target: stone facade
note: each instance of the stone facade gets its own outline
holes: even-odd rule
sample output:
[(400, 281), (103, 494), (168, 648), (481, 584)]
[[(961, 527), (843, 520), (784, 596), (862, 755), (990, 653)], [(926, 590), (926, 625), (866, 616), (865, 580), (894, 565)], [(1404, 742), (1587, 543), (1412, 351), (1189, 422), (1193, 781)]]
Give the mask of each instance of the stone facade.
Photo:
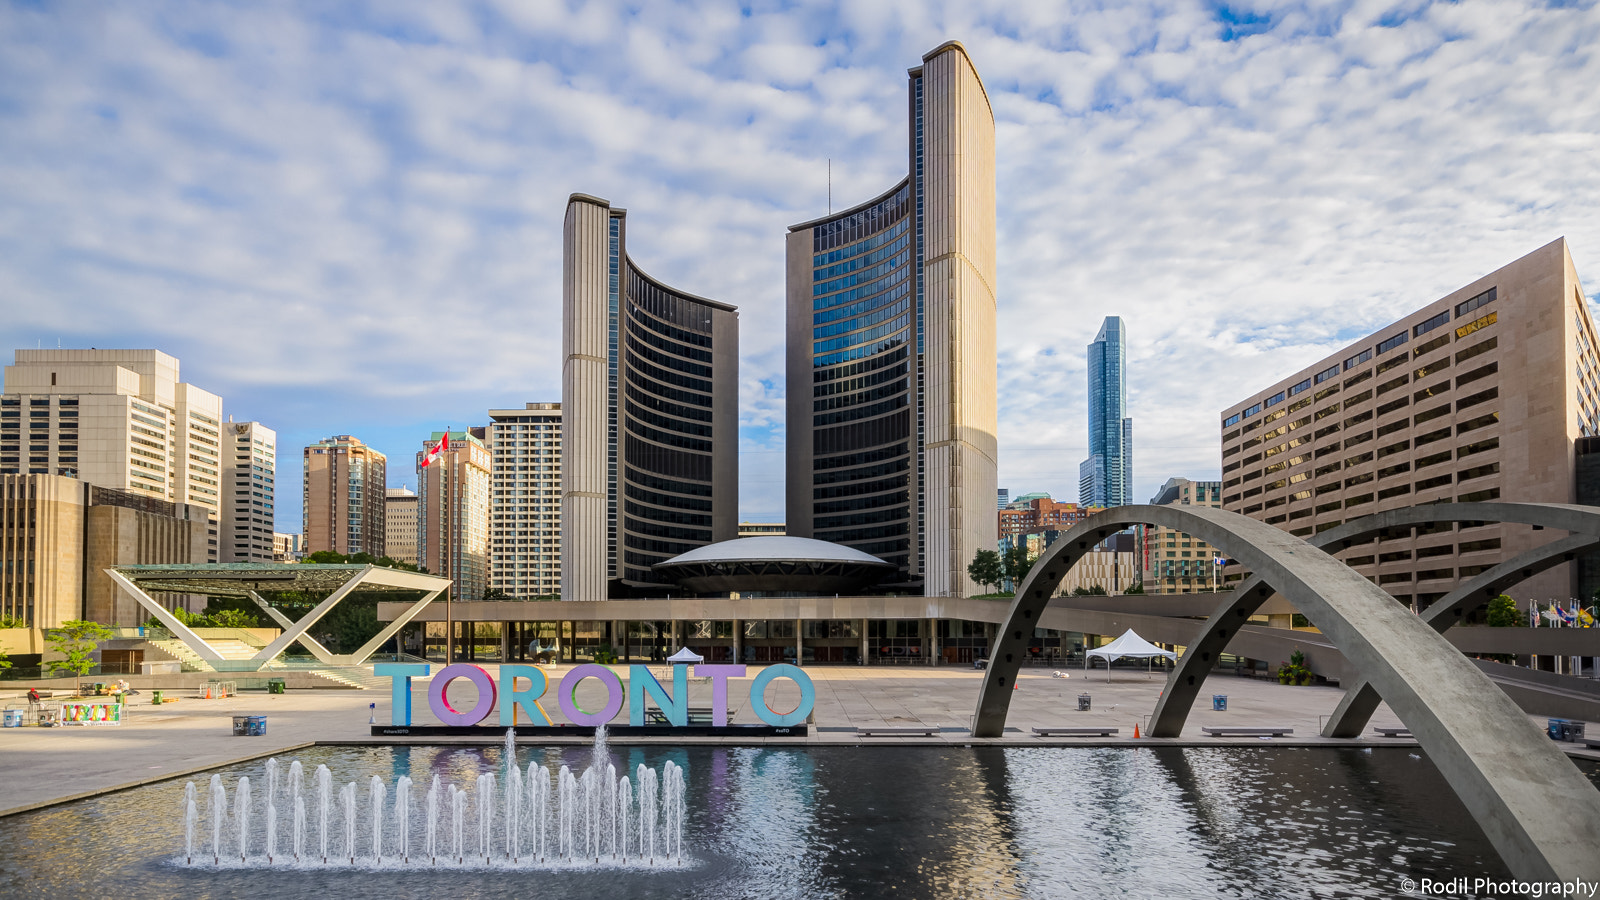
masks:
[(386, 553), (386, 456), (350, 435), (338, 435), (305, 448), (303, 452), (303, 522), (304, 552), (329, 551), (347, 555), (365, 552), (377, 558)]

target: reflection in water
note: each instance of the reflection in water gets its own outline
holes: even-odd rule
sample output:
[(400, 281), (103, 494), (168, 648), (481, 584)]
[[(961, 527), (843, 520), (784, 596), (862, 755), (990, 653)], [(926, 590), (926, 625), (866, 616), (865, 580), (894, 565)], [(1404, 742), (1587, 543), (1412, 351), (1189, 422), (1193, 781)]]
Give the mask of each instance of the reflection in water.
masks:
[[(417, 866), (369, 871), (237, 871), (183, 867), (182, 781), (174, 781), (0, 820), (0, 893), (23, 895), (234, 896), (240, 895), (378, 897), (444, 891), (456, 896), (687, 897), (1055, 897), (1070, 893), (1140, 897), (1392, 897), (1401, 877), (1506, 876), (1505, 869), (1431, 763), (1406, 749), (950, 748), (667, 748), (611, 747), (618, 770), (673, 761), (686, 768), (689, 861), (678, 871), (431, 872)], [(338, 785), (388, 771), (425, 784), (435, 773), (460, 785), (504, 767), (500, 748), (317, 748), (297, 756), (307, 772), (326, 763)], [(589, 748), (524, 748), (520, 765), (587, 765)], [(264, 785), (264, 761), (219, 770), (231, 784), (244, 775)], [(265, 825), (256, 816), (254, 846), (265, 846)]]

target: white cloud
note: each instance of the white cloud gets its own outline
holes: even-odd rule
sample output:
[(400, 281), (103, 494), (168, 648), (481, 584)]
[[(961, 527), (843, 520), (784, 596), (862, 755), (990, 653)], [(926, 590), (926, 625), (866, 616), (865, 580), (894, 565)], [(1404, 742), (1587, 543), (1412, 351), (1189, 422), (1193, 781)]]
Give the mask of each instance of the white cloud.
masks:
[[(1084, 443), (1084, 349), (1107, 314), (1127, 322), (1139, 497), (1170, 476), (1216, 473), (1216, 411), (1255, 387), (1563, 234), (1586, 273), (1600, 251), (1597, 9), (1512, 3), (1271, 5), (1267, 30), (1228, 42), (1210, 6), (1179, 2), (1120, 5), (869, 3), (797, 10), (688, 3), (389, 3), (355, 12), (154, 3), (59, 14), (10, 5), (0, 24), (0, 338), (10, 345), (157, 346), (182, 358), (185, 376), (227, 398), (229, 412), (277, 426), (288, 448), (319, 435), (369, 429), (397, 459), (395, 478), (429, 429), (481, 419), (484, 408), (559, 397), (560, 221), (569, 192), (597, 193), (630, 210), (630, 253), (655, 278), (741, 307), (744, 508), (763, 517), (782, 512), (783, 230), (825, 211), (830, 157), (835, 209), (877, 195), (905, 174), (905, 71), (943, 39), (961, 38), (983, 73), (997, 115), (1000, 209), (1001, 482), (1015, 491), (1045, 489), (1072, 499)], [(295, 491), (284, 492), (282, 527), (296, 527)]]

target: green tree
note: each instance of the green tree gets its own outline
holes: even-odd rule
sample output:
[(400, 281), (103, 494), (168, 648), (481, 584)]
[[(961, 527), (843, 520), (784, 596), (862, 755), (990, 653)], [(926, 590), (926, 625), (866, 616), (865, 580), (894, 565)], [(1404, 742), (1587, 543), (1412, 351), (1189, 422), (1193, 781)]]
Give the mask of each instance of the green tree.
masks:
[(972, 561), (967, 568), (967, 573), (970, 579), (976, 583), (994, 588), (998, 586), (1002, 580), (1003, 576), (1002, 564), (1000, 555), (996, 550), (978, 549)]
[(11, 668), (12, 664), (8, 655), (3, 648), (0, 648), (0, 672)]
[(66, 671), (75, 674), (75, 687), (81, 693), (81, 679), (95, 664), (92, 654), (99, 642), (109, 639), (114, 636), (114, 632), (96, 622), (80, 620), (67, 620), (58, 628), (47, 630), (45, 636), (52, 649), (64, 657), (50, 664), (57, 671)]
[(1126, 594), (1144, 594), (1145, 590), (1141, 581), (1135, 581), (1123, 592)]
[(1108, 593), (1104, 586), (1097, 584), (1087, 588), (1080, 586), (1073, 589), (1072, 594), (1075, 596), (1106, 596)]
[(1489, 601), (1486, 619), (1488, 625), (1495, 627), (1509, 627), (1526, 626), (1526, 616), (1517, 608), (1514, 599), (1504, 593)]
[(1014, 589), (1020, 587), (1037, 558), (1029, 556), (1025, 545), (1016, 545), (1006, 550), (1002, 558), (1003, 576), (1012, 582)]
[(26, 622), (22, 617), (6, 614), (8, 615), (0, 615), (0, 629), (23, 628), (28, 627)]

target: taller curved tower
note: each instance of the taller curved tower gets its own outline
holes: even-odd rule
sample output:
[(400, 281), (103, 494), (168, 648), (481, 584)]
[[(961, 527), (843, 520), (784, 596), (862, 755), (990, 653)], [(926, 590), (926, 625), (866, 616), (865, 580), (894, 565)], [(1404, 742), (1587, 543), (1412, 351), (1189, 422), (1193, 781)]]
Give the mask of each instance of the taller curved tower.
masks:
[(909, 71), (909, 175), (883, 194), (851, 209), (791, 227), (787, 239), (787, 533), (845, 544), (900, 565), (899, 586), (932, 596), (963, 595), (975, 591), (965, 571), (976, 550), (996, 547), (996, 241), (994, 119), (982, 81), (961, 44), (949, 41), (924, 56), (922, 65)]
[(574, 193), (569, 199), (564, 225), (563, 292), (562, 599), (593, 600), (639, 592), (663, 592), (671, 586), (652, 573), (651, 566), (702, 545), (737, 537), (737, 395), (738, 325), (736, 308), (668, 287), (639, 270), (626, 253), (626, 212), (599, 198)]

